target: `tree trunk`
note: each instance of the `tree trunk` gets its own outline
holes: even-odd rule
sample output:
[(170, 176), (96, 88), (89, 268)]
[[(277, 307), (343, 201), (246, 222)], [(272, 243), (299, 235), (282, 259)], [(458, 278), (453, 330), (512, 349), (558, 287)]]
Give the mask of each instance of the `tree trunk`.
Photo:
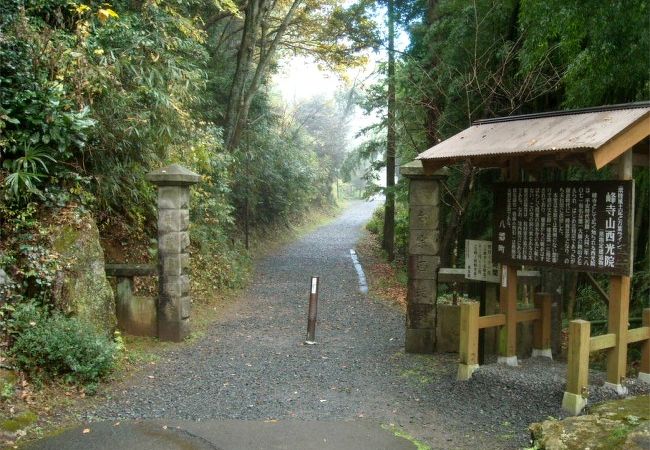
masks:
[(386, 184), (385, 207), (383, 235), (383, 246), (389, 261), (394, 260), (395, 206), (395, 162), (396, 144), (395, 111), (396, 96), (395, 89), (395, 60), (394, 49), (395, 27), (395, 19), (394, 0), (388, 0), (388, 95), (387, 128), (386, 171)]
[[(241, 58), (247, 60), (245, 74), (238, 77), (237, 71), (240, 69), (239, 56), (244, 45), (244, 37), (238, 55), (237, 70), (233, 82), (226, 123), (225, 141), (227, 149), (232, 151), (238, 147), (245, 127), (252, 102), (260, 87), (265, 75), (278, 47), (279, 43), (286, 32), (302, 0), (294, 0), (267, 48), (265, 48), (265, 41), (266, 33), (263, 28), (265, 17), (269, 7), (268, 0), (258, 0), (259, 4), (257, 8), (247, 8), (255, 18), (250, 25), (253, 35), (247, 42), (252, 42), (251, 51), (245, 50)], [(259, 60), (251, 80), (248, 81), (255, 45), (258, 41), (257, 36), (260, 28), (262, 28), (262, 34), (260, 42)], [(244, 34), (248, 31), (245, 23)], [(248, 20), (248, 13), (245, 19)]]
[(648, 189), (641, 189), (637, 191), (639, 199), (635, 213), (635, 219), (633, 237), (633, 253), (636, 253), (637, 257), (635, 261), (643, 257), (645, 253), (645, 249), (641, 248), (642, 225), (644, 220), (643, 219), (648, 216), (647, 212), (649, 195)]
[(235, 71), (231, 86), (225, 121), (224, 134), (224, 138), (228, 149), (234, 149), (230, 145), (237, 124), (240, 120), (241, 108), (247, 80), (249, 76), (255, 49), (260, 17), (260, 11), (266, 0), (252, 0), (246, 6), (244, 13), (244, 25), (241, 42), (238, 51)]
[(457, 189), (455, 200), (451, 202), (453, 205), (450, 212), (451, 217), (444, 231), (443, 237), (440, 243), (440, 254), (442, 267), (448, 267), (450, 263), (451, 257), (452, 246), (456, 240), (460, 226), (462, 223), (462, 217), (469, 201), (473, 180), (476, 170), (470, 163), (465, 163), (463, 167), (463, 177)]

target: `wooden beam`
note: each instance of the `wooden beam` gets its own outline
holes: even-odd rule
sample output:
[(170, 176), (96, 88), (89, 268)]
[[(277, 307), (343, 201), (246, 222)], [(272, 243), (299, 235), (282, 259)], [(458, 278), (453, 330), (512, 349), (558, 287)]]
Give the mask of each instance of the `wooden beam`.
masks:
[[(438, 283), (458, 283), (462, 284), (479, 283), (482, 281), (468, 279), (465, 277), (465, 268), (440, 268), (438, 272), (438, 277), (437, 279)], [(532, 286), (537, 286), (541, 284), (541, 272), (534, 270), (517, 270), (517, 276), (519, 283)]]
[(542, 292), (535, 294), (534, 300), (535, 308), (541, 310), (540, 319), (533, 322), (533, 349), (544, 350), (551, 348), (551, 319), (552, 297), (551, 293)]
[[(643, 343), (641, 350), (641, 360), (639, 370), (640, 377), (650, 377), (650, 338)], [(643, 327), (650, 327), (650, 308), (646, 308), (643, 312)]]
[(633, 153), (633, 165), (635, 166), (646, 167), (650, 167), (650, 153), (642, 154), (644, 153)]
[(152, 264), (105, 264), (105, 268), (106, 276), (111, 277), (125, 278), (140, 277), (154, 276), (158, 274), (158, 268)]
[(531, 286), (537, 286), (541, 284), (541, 274), (539, 271), (529, 270), (518, 270), (517, 275), (518, 283)]
[(480, 306), (478, 302), (461, 303), (460, 310), (460, 322), (459, 345), (459, 354), (460, 364), (471, 366), (478, 364), (478, 326), (479, 310)]
[(437, 171), (449, 164), (449, 162), (445, 160), (426, 160), (422, 160), (423, 170), (425, 175), (434, 175), (436, 171)]
[(481, 316), (478, 320), (478, 329), (488, 328), (505, 325), (505, 314), (495, 314), (493, 315)]
[(516, 358), (516, 322), (517, 310), (517, 270), (513, 266), (502, 266), (502, 283), (500, 289), (500, 313), (505, 315), (506, 320), (505, 325), (501, 329), (501, 340), (499, 356), (507, 358)]
[(633, 155), (632, 151), (628, 151), (623, 154), (619, 157), (617, 161), (618, 167), (617, 166), (618, 175), (618, 179), (623, 180), (633, 180)]
[(616, 136), (600, 147), (594, 150), (592, 154), (595, 167), (599, 170), (603, 167), (616, 159), (636, 144), (646, 137), (650, 136), (650, 113), (647, 113)]
[[(608, 316), (608, 333), (616, 336), (615, 346), (609, 350), (607, 368), (607, 382), (619, 389), (626, 375), (627, 363), (627, 345), (629, 318), (629, 307), (631, 283), (630, 276), (617, 276), (610, 276), (610, 286)], [(618, 160), (618, 180), (631, 180), (633, 175), (632, 154), (631, 150), (620, 152)], [(628, 229), (624, 230), (630, 240), (633, 236), (632, 227), (634, 220), (634, 209), (631, 210)], [(645, 119), (636, 123), (645, 123), (650, 129), (650, 114), (646, 114)], [(633, 250), (630, 259), (630, 272), (633, 264)], [(634, 205), (634, 198), (631, 203)]]
[[(516, 349), (516, 340), (517, 324), (516, 318), (517, 312), (517, 288), (518, 282), (517, 271), (517, 267), (502, 265), (501, 272), (501, 278), (499, 298), (500, 313), (505, 315), (506, 320), (504, 326), (500, 330), (499, 359), (509, 365), (516, 365), (517, 356)], [(519, 160), (515, 158), (510, 159), (507, 174), (508, 182), (517, 182), (521, 180), (521, 170)]]
[(612, 276), (610, 283), (610, 297), (608, 313), (608, 333), (615, 335), (616, 342), (614, 347), (609, 350), (607, 372), (607, 382), (616, 386), (621, 385), (623, 377), (625, 378), (627, 366), (627, 346), (629, 307), (629, 300), (631, 279), (627, 276)]
[(631, 343), (638, 342), (650, 339), (650, 327), (646, 326), (642, 326), (644, 327), (639, 327), (634, 329), (628, 330), (628, 336), (627, 340), (628, 344)]
[(516, 319), (517, 323), (522, 322), (527, 322), (541, 319), (541, 310), (536, 308), (532, 308), (530, 309), (522, 310), (518, 310), (516, 315)]
[(590, 322), (582, 320), (574, 320), (569, 323), (568, 361), (567, 366), (568, 373), (566, 390), (575, 395), (582, 395), (587, 387), (588, 383), (589, 347), (590, 349)]
[(481, 282), (476, 280), (467, 280), (465, 276), (465, 268), (440, 268), (438, 272), (438, 277), (437, 279), (438, 283), (454, 283)]
[(590, 338), (589, 351), (593, 352), (614, 347), (616, 343), (616, 334), (604, 334), (606, 335), (595, 336)]

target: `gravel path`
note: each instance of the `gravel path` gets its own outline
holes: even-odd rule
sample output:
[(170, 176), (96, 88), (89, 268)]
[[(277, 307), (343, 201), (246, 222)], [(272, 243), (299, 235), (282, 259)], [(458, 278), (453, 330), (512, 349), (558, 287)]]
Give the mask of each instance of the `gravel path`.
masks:
[[(469, 382), (455, 382), (457, 355), (420, 356), (403, 354), (404, 317), (401, 310), (359, 292), (358, 278), (349, 255), (375, 205), (356, 201), (341, 217), (257, 263), (255, 279), (236, 306), (213, 325), (204, 339), (182, 350), (169, 353), (144, 376), (123, 386), (96, 410), (87, 415), (87, 420), (153, 418), (184, 420), (219, 419), (269, 419), (352, 420), (363, 418), (400, 426), (435, 449), (462, 448), (517, 448), (528, 444), (528, 423), (552, 416), (559, 417), (565, 369), (563, 364), (530, 359), (516, 369), (492, 365), (482, 367)], [(309, 279), (312, 274), (321, 277), (316, 346), (304, 346)], [(634, 385), (634, 389), (647, 390), (647, 385)]]

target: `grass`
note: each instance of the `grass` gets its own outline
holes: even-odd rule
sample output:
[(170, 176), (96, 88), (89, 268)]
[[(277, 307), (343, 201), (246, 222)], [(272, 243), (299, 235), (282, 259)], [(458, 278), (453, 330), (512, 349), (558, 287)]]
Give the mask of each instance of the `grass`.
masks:
[(417, 450), (431, 450), (430, 446), (418, 440), (409, 434), (402, 428), (395, 426), (397, 425), (391, 424), (387, 425), (383, 424), (382, 428), (392, 433), (396, 436), (407, 440), (415, 446)]
[(0, 423), (0, 428), (4, 431), (15, 432), (24, 428), (34, 423), (38, 420), (38, 416), (31, 411), (26, 411), (17, 415), (12, 418), (2, 420)]
[(406, 306), (407, 279), (406, 268), (403, 264), (385, 262), (380, 244), (379, 245), (378, 236), (365, 230), (363, 235), (356, 246), (356, 250), (359, 256), (365, 272), (368, 283), (370, 296), (374, 298), (378, 298), (392, 303), (405, 310)]

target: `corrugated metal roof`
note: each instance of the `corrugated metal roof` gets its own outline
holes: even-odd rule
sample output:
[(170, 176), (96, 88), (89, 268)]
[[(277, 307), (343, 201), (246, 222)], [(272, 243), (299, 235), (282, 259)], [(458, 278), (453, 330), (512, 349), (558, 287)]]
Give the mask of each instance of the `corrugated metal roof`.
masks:
[(536, 152), (553, 154), (592, 149), (597, 149), (618, 135), (631, 125), (650, 113), (650, 103), (619, 105), (616, 109), (605, 108), (576, 111), (561, 111), (555, 114), (551, 113), (536, 115), (507, 117), (478, 122), (465, 130), (418, 155), (417, 159), (448, 164), (472, 158), (505, 156), (531, 153)]

